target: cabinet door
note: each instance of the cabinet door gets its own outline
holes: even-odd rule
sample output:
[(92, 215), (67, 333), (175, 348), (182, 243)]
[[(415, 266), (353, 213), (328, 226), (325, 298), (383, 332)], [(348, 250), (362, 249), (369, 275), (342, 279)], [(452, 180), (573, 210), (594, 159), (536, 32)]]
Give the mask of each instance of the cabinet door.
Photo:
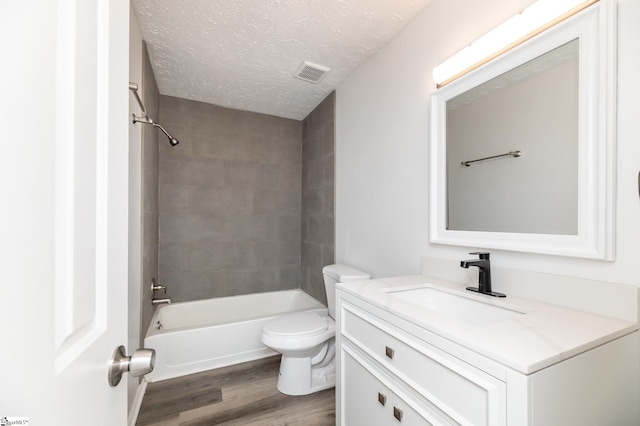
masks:
[(420, 426), (443, 425), (448, 423), (431, 414), (417, 403), (406, 396), (402, 396), (391, 390), (393, 383), (389, 381), (371, 365), (354, 351), (347, 347), (343, 347), (340, 351), (341, 361), (341, 377), (339, 385), (341, 387), (342, 409), (340, 414), (342, 426), (356, 426), (399, 425)]
[(341, 374), (342, 413), (340, 413), (343, 420), (342, 426), (356, 426), (361, 425), (374, 426), (391, 424), (391, 413), (389, 409), (391, 393), (390, 389), (379, 381), (345, 350), (341, 350), (343, 375)]

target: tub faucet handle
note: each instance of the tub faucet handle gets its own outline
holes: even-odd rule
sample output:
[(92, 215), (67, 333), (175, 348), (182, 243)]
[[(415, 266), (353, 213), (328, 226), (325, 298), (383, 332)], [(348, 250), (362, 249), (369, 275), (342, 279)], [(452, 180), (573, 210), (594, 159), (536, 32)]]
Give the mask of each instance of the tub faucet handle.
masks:
[(162, 291), (164, 295), (165, 293), (166, 295), (166, 286), (160, 285), (155, 285), (157, 286), (152, 286), (152, 291)]
[(155, 279), (156, 278), (152, 278), (151, 287), (151, 291), (153, 292), (158, 291), (162, 291), (164, 295), (165, 293), (166, 295), (166, 286), (162, 285), (157, 285)]

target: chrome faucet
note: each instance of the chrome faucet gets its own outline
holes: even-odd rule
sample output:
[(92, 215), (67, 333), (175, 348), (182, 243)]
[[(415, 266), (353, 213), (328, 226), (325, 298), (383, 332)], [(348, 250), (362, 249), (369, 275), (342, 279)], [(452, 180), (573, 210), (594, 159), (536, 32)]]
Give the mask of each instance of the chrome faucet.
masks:
[(165, 304), (171, 304), (171, 299), (169, 298), (154, 299), (156, 298), (152, 299), (152, 305), (156, 305)]
[(474, 255), (478, 255), (479, 259), (468, 260), (460, 262), (460, 266), (464, 268), (468, 268), (471, 266), (479, 267), (479, 280), (478, 287), (466, 287), (467, 290), (496, 297), (506, 297), (506, 295), (501, 293), (493, 292), (491, 286), (490, 255), (490, 253), (484, 252), (474, 252), (468, 254)]

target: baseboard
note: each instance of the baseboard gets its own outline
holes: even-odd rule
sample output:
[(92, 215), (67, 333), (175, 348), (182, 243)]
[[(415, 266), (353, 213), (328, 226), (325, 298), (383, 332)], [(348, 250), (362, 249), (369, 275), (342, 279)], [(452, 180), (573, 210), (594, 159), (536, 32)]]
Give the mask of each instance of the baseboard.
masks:
[(146, 390), (147, 386), (147, 381), (143, 380), (137, 388), (136, 392), (128, 418), (128, 426), (135, 426)]

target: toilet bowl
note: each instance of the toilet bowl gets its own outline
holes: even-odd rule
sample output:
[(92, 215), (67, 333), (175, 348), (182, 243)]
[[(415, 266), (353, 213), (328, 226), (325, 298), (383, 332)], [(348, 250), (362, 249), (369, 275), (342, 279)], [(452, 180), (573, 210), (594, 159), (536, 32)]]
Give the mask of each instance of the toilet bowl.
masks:
[(323, 273), (328, 304), (328, 315), (322, 315), (316, 312), (307, 312), (287, 314), (273, 319), (264, 324), (261, 339), (264, 344), (282, 355), (277, 385), (277, 389), (281, 392), (288, 395), (305, 395), (335, 386), (335, 285), (339, 282), (361, 281), (370, 279), (370, 275), (342, 264), (324, 266)]

